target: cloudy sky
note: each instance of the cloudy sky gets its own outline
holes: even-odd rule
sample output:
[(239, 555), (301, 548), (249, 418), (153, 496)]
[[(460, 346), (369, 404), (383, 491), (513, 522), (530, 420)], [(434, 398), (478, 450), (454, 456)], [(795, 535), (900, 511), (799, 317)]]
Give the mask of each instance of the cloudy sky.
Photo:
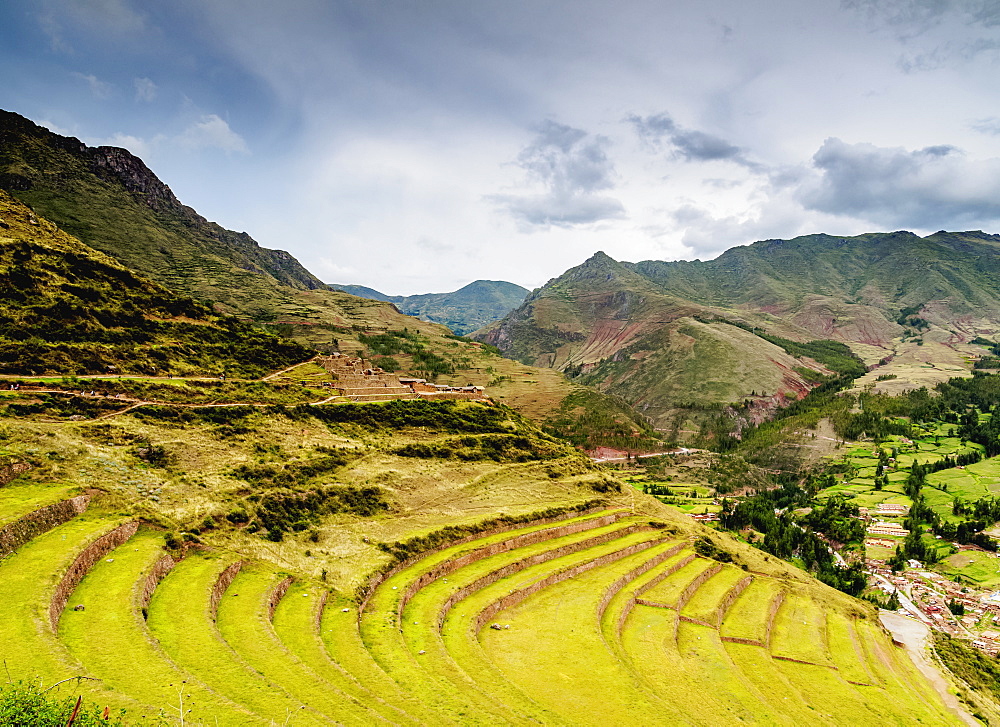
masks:
[(822, 231), (837, 234), (906, 229), (926, 234), (939, 229), (1000, 231), (1000, 0), (289, 0), (262, 2), (255, 0), (20, 0), (0, 4), (0, 105), (90, 144), (122, 145), (143, 158), (186, 204), (227, 227), (248, 232), (264, 246), (289, 250), (324, 281), (367, 285), (391, 294), (449, 291), (478, 278), (503, 279), (534, 288), (600, 249), (621, 260), (710, 258), (737, 244)]

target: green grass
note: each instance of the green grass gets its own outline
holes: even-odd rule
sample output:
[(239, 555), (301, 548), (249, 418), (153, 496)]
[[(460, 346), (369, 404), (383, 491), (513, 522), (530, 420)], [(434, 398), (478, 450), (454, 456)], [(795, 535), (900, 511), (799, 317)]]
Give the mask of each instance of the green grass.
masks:
[[(600, 626), (606, 644), (612, 649), (620, 650), (619, 639), (619, 624), (623, 613), (629, 606), (630, 600), (639, 594), (652, 582), (661, 577), (665, 573), (678, 568), (685, 561), (695, 556), (694, 551), (686, 548), (681, 550), (658, 565), (652, 568), (625, 585), (609, 602), (603, 616)], [(651, 557), (655, 556), (660, 548), (650, 550)], [(668, 549), (673, 546), (665, 545), (662, 549)]]
[[(478, 639), (485, 654), (511, 684), (535, 702), (559, 715), (562, 721), (574, 724), (614, 724), (627, 714), (631, 723), (668, 723), (680, 713), (666, 701), (656, 699), (635, 684), (629, 669), (605, 647), (594, 622), (597, 602), (606, 587), (622, 573), (635, 567), (650, 557), (648, 552), (642, 552), (552, 586), (498, 616), (498, 620), (512, 627), (508, 630), (482, 629)], [(455, 638), (463, 635), (459, 627)], [(464, 632), (467, 639), (475, 638)]]
[(865, 661), (859, 645), (859, 639), (851, 619), (835, 611), (828, 611), (827, 616), (827, 637), (830, 655), (834, 664), (838, 667), (841, 677), (851, 682), (861, 684), (871, 684), (876, 683), (874, 677), (865, 666)]
[[(518, 718), (518, 708), (500, 701), (490, 705), (491, 700), (471, 689), (467, 677), (452, 663), (444, 649), (447, 637), (440, 643), (422, 637), (431, 626), (412, 623), (409, 614), (404, 622), (402, 634), (386, 625), (394, 623), (394, 618), (381, 609), (366, 612), (362, 622), (362, 635), (378, 661), (404, 685), (426, 694), (425, 698), (448, 702), (457, 682), (464, 685), (465, 700), (472, 714), (477, 710), (485, 710), (485, 714), (498, 711), (505, 719)], [(639, 532), (602, 545), (539, 564), (518, 572), (473, 594), (450, 613), (445, 628), (451, 623), (464, 623), (468, 629), (468, 620), (499, 593), (520, 588), (551, 572), (593, 559), (601, 554), (650, 537), (649, 532)], [(469, 573), (485, 575), (493, 569), (482, 561), (469, 565)], [(516, 559), (515, 551), (503, 555), (508, 562)], [(378, 591), (393, 588), (388, 580)], [(625, 524), (620, 523), (610, 529), (621, 529)], [(462, 655), (452, 651), (457, 660)]]
[(249, 564), (244, 566), (234, 579), (220, 604), (217, 619), (220, 634), (239, 656), (270, 683), (279, 687), (291, 696), (336, 722), (351, 724), (372, 724), (386, 722), (378, 713), (368, 709), (359, 701), (345, 695), (285, 649), (270, 625), (267, 600), (272, 590), (288, 575), (261, 565)]
[[(0, 660), (6, 663), (11, 678), (51, 683), (79, 673), (76, 663), (64, 646), (57, 641), (48, 622), (48, 608), (53, 589), (80, 551), (95, 539), (120, 524), (122, 520), (88, 514), (74, 519), (39, 536), (0, 562), (0, 612)], [(89, 684), (82, 688), (90, 692)]]
[(716, 620), (718, 608), (722, 600), (732, 587), (748, 575), (745, 571), (734, 567), (724, 567), (721, 571), (710, 578), (697, 589), (681, 611), (682, 615), (701, 620), (714, 624)]
[(84, 604), (85, 611), (65, 610), (59, 625), (59, 638), (88, 673), (101, 679), (105, 689), (130, 697), (147, 706), (147, 714), (163, 714), (177, 717), (182, 695), (187, 721), (214, 722), (217, 717), (222, 725), (266, 724), (232, 702), (221, 697), (189, 674), (176, 667), (150, 639), (136, 601), (136, 587), (156, 561), (164, 555), (162, 533), (141, 530), (126, 543), (113, 551), (90, 571), (74, 592), (70, 604)]
[(957, 576), (972, 581), (981, 588), (1000, 588), (1000, 559), (996, 554), (973, 550), (967, 550), (956, 553), (945, 558), (934, 566), (934, 570), (952, 579)]
[(0, 528), (38, 509), (71, 497), (77, 493), (77, 489), (69, 486), (56, 484), (27, 483), (0, 487)]
[[(439, 672), (442, 664), (448, 665), (446, 677), (455, 683), (479, 684), (490, 683), (502, 685), (498, 689), (505, 703), (529, 713), (539, 707), (518, 691), (503, 688), (504, 682), (482, 657), (478, 648), (462, 637), (463, 627), (495, 594), (516, 588), (531, 580), (623, 546), (618, 540), (532, 566), (524, 572), (525, 579), (513, 574), (494, 587), (488, 587), (471, 595), (457, 606), (456, 616), (449, 619), (445, 636), (440, 635), (431, 624), (436, 624), (445, 601), (454, 591), (474, 583), (480, 577), (528, 558), (534, 561), (556, 553), (557, 548), (619, 531), (633, 521), (626, 519), (616, 524), (565, 536), (497, 555), (470, 565), (430, 584), (417, 593), (405, 609), (402, 628), (411, 653), (419, 654), (422, 650), (434, 655), (434, 660), (424, 660), (433, 664)], [(541, 713), (537, 718), (551, 722), (552, 715)]]
[(812, 598), (793, 591), (786, 596), (775, 618), (771, 642), (771, 650), (773, 654), (824, 665), (832, 665), (828, 652), (826, 634), (826, 618), (823, 609)]
[[(292, 584), (276, 608), (272, 625), (283, 646), (319, 677), (347, 696), (360, 702), (383, 717), (398, 724), (416, 725), (421, 723), (392, 704), (385, 693), (373, 691), (360, 683), (355, 677), (333, 661), (327, 653), (320, 637), (317, 611), (321, 592), (314, 587), (298, 582)], [(345, 629), (351, 629), (350, 624), (345, 624)]]
[(321, 639), (328, 655), (337, 665), (364, 685), (375, 692), (384, 700), (425, 723), (430, 723), (439, 718), (429, 705), (422, 701), (419, 695), (404, 690), (378, 663), (362, 641), (357, 622), (357, 605), (354, 601), (331, 593), (321, 617)]
[(755, 578), (736, 600), (726, 614), (720, 629), (722, 635), (756, 640), (767, 644), (767, 623), (771, 604), (782, 589), (780, 582), (767, 578)]
[(699, 557), (689, 563), (644, 593), (641, 597), (646, 600), (657, 603), (672, 606), (676, 603), (683, 590), (701, 573), (718, 564), (714, 561)]
[[(219, 574), (231, 561), (217, 555), (193, 554), (178, 564), (159, 585), (150, 604), (148, 623), (150, 630), (169, 657), (181, 668), (189, 672), (217, 693), (241, 705), (264, 719), (282, 723), (292, 714), (298, 724), (322, 724), (323, 720), (313, 712), (306, 710), (301, 702), (288, 696), (281, 688), (273, 685), (236, 655), (220, 636), (211, 617), (209, 605), (211, 590)], [(228, 592), (223, 598), (233, 598)]]

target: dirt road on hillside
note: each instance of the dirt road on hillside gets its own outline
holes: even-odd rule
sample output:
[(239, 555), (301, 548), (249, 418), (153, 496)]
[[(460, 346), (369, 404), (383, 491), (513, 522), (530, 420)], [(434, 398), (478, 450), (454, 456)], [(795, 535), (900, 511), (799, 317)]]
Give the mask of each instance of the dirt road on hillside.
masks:
[(931, 683), (949, 709), (964, 722), (970, 726), (977, 727), (981, 723), (968, 713), (950, 690), (948, 681), (929, 655), (930, 628), (925, 624), (912, 618), (889, 611), (881, 610), (880, 621), (890, 632), (896, 640), (904, 644), (911, 659), (917, 668)]

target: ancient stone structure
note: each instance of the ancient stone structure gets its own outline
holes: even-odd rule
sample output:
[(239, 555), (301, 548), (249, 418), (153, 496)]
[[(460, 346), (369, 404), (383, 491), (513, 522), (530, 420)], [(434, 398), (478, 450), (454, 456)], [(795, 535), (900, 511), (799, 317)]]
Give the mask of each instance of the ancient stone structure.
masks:
[(482, 387), (455, 387), (431, 384), (422, 379), (402, 379), (377, 367), (373, 367), (364, 359), (335, 353), (329, 356), (318, 356), (314, 361), (327, 370), (334, 379), (332, 387), (339, 395), (329, 403), (385, 401), (397, 399), (442, 398), (482, 400), (486, 398)]

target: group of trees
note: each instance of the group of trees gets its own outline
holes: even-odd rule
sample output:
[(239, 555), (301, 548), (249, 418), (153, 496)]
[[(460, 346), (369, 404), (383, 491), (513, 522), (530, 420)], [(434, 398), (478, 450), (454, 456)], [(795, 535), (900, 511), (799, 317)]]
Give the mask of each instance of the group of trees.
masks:
[[(736, 531), (748, 528), (763, 534), (761, 541), (751, 543), (776, 557), (790, 560), (795, 558), (821, 581), (850, 595), (859, 596), (865, 589), (867, 582), (861, 563), (844, 566), (838, 565), (828, 543), (814, 531), (813, 525), (828, 527), (840, 537), (855, 539), (860, 521), (850, 519), (851, 513), (857, 515), (857, 508), (841, 500), (818, 508), (808, 516), (798, 521), (793, 517), (791, 508), (809, 501), (809, 494), (792, 482), (778, 489), (760, 492), (735, 504), (724, 499), (720, 519), (723, 528)], [(860, 536), (864, 537), (862, 525)]]

